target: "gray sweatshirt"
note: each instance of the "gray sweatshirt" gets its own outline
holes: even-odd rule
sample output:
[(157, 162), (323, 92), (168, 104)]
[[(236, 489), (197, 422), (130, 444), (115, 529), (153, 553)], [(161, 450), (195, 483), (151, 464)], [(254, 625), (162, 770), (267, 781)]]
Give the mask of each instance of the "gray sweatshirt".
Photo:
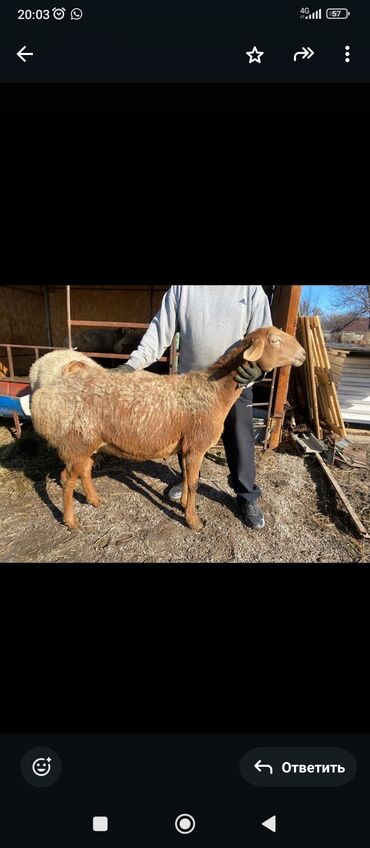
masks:
[(145, 369), (159, 359), (171, 344), (175, 334), (180, 330), (181, 342), (179, 372), (184, 373), (196, 370), (206, 369), (232, 348), (248, 333), (261, 327), (272, 325), (271, 313), (267, 296), (260, 285), (173, 285), (164, 297), (159, 311), (152, 321), (139, 346), (127, 363), (136, 370)]

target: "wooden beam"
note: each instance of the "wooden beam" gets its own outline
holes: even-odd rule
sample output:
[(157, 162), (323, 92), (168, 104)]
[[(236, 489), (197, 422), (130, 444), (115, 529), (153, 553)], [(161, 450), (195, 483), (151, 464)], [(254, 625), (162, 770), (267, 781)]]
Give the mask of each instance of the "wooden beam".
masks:
[(66, 289), (67, 311), (67, 327), (68, 343), (69, 349), (72, 349), (72, 343), (71, 320), (71, 299), (70, 292), (71, 286), (67, 284)]
[[(281, 286), (276, 288), (273, 302), (274, 310), (274, 320), (279, 323), (275, 324), (291, 335), (296, 336), (300, 300), (301, 300), (302, 285), (294, 285), (290, 286)], [(291, 365), (279, 370), (277, 380), (277, 384), (274, 410), (272, 418), (275, 423), (275, 427), (272, 434), (269, 447), (273, 450), (279, 446), (280, 442), (285, 418), (286, 406), (291, 370)]]
[(47, 285), (43, 287), (44, 293), (44, 300), (45, 318), (48, 344), (51, 348), (52, 346), (51, 322), (50, 319), (50, 306), (48, 289)]
[(361, 536), (365, 539), (370, 540), (370, 536), (366, 529), (355, 512), (343, 490), (318, 452), (315, 455), (318, 461), (325, 473), (344, 505)]

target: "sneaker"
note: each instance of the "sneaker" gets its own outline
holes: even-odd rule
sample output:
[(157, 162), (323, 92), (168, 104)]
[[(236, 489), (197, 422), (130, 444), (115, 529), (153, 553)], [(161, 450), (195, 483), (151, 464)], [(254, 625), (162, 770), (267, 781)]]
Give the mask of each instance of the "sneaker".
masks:
[(182, 496), (183, 485), (182, 482), (181, 483), (176, 485), (170, 489), (169, 493), (168, 497), (169, 496), (170, 500), (175, 501), (180, 501)]
[(257, 502), (258, 501), (250, 502), (242, 497), (237, 497), (237, 504), (239, 512), (246, 526), (252, 529), (263, 529), (265, 526), (265, 519), (262, 511)]

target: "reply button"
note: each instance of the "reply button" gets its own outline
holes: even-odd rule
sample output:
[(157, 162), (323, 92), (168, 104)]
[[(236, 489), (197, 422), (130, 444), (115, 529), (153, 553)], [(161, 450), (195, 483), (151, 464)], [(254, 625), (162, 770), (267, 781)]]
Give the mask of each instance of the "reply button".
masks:
[(345, 785), (354, 779), (357, 771), (357, 762), (351, 753), (341, 748), (329, 747), (277, 748), (257, 748), (245, 754), (240, 763), (240, 773), (247, 782), (258, 787), (300, 787), (304, 788), (313, 787), (337, 787)]

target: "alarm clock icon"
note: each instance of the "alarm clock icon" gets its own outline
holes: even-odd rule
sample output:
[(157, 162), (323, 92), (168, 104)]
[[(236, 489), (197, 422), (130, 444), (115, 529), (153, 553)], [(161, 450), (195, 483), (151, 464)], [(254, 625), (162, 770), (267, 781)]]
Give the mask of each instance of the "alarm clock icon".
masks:
[(61, 20), (63, 19), (65, 15), (66, 9), (63, 7), (57, 8), (59, 7), (53, 7), (52, 11), (53, 15), (53, 17), (57, 20)]

